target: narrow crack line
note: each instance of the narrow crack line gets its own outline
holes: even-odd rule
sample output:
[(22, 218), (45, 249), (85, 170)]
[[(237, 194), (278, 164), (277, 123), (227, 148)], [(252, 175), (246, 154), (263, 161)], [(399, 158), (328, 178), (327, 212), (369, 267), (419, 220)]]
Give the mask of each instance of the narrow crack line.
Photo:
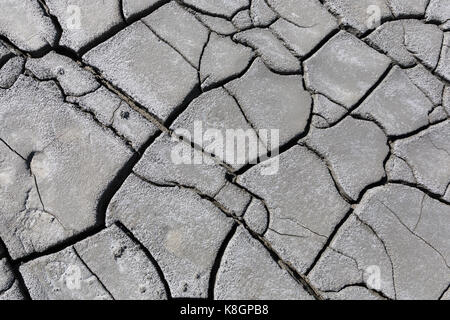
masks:
[[(178, 111), (170, 117), (166, 125), (155, 116), (148, 112), (146, 108), (142, 106), (132, 98), (121, 90), (117, 88), (102, 76), (101, 72), (94, 67), (87, 64), (79, 59), (71, 53), (63, 50), (60, 48), (55, 48), (55, 52), (69, 58), (77, 63), (79, 66), (93, 74), (96, 79), (107, 89), (118, 96), (124, 101), (133, 109), (163, 132), (167, 132), (172, 135), (171, 129), (167, 129), (173, 121), (183, 112), (189, 103), (184, 103), (186, 106), (176, 108)], [(306, 132), (300, 134), (284, 145), (284, 152), (294, 146), (296, 141), (306, 134), (310, 127), (312, 118), (312, 114), (311, 113), (308, 122)], [(222, 166), (230, 173), (233, 174), (235, 170), (222, 161), (218, 164)], [(259, 158), (256, 164), (249, 164), (240, 169), (243, 172), (249, 168), (263, 161)], [(192, 101), (201, 94), (201, 87), (199, 90), (199, 94), (196, 94), (188, 100)], [(210, 157), (213, 155), (206, 153), (202, 148), (196, 149)], [(303, 87), (309, 92), (305, 84), (303, 78)], [(260, 157), (266, 160), (267, 156), (265, 157)], [(249, 63), (248, 69), (251, 65)], [(311, 107), (311, 112), (312, 110), (312, 102)]]
[(442, 198), (442, 195), (438, 194), (435, 194), (430, 191), (424, 186), (420, 184), (407, 182), (408, 181), (389, 181), (391, 182), (389, 183), (402, 185), (417, 189), (418, 190), (424, 193), (429, 197), (445, 205), (450, 205), (450, 201), (448, 201)]
[[(154, 4), (147, 8), (132, 15), (128, 17), (128, 19), (124, 16), (125, 12), (123, 4), (123, 0), (119, 0), (122, 2), (121, 5), (121, 9), (122, 13), (121, 13), (126, 24), (126, 26), (128, 26), (132, 24), (137, 21), (138, 21), (154, 12), (163, 6), (169, 3), (170, 1), (171, 0), (159, 1), (155, 1), (155, 4)], [(133, 0), (131, 1), (135, 1), (137, 0)], [(108, 40), (107, 38), (106, 41)]]
[(413, 229), (413, 232), (415, 232), (418, 226), (421, 221), (424, 207), (424, 201), (426, 197), (426, 196), (425, 192), (424, 194), (421, 201), (420, 212), (419, 216), (415, 225)]
[(360, 267), (358, 261), (353, 257), (330, 245), (328, 248), (336, 253), (341, 255), (345, 257), (350, 259), (351, 260), (355, 263), (356, 267), (361, 273), (361, 278), (363, 278), (364, 269)]
[[(418, 17), (414, 15), (406, 15), (390, 18), (386, 18), (382, 20), (382, 24), (376, 28), (370, 29), (363, 33), (356, 30), (349, 30), (349, 27), (343, 26), (341, 23), (338, 27), (337, 31), (344, 31), (349, 32), (356, 36), (370, 47), (375, 50), (382, 54), (387, 56), (387, 51), (382, 50), (368, 39), (371, 34), (380, 28), (386, 23), (396, 21), (400, 21), (414, 19), (422, 22), (426, 24), (430, 24), (439, 25), (439, 23), (434, 23), (431, 21), (425, 21), (423, 17)], [(438, 74), (432, 69), (431, 70), (427, 67), (424, 67), (429, 71), (442, 82), (448, 85), (448, 81)], [(323, 0), (319, 0), (328, 12), (333, 15), (336, 19), (341, 20), (339, 16), (331, 10), (325, 5)], [(393, 65), (397, 66), (403, 69), (404, 67), (395, 62), (392, 58), (388, 57)], [(415, 59), (416, 65), (421, 64), (413, 54), (414, 61)], [(439, 63), (440, 57), (438, 61), (435, 70)], [(404, 47), (409, 51), (405, 44)], [(403, 22), (402, 27), (404, 28)], [(431, 0), (429, 0), (429, 4)], [(405, 31), (404, 34), (405, 37)]]
[[(112, 126), (112, 124), (107, 125), (101, 122), (93, 111), (88, 110), (80, 106), (78, 102), (72, 101), (67, 100), (68, 97), (58, 79), (54, 77), (46, 79), (42, 79), (36, 76), (33, 72), (28, 69), (25, 69), (27, 75), (24, 75), (30, 77), (40, 82), (53, 82), (58, 88), (61, 94), (63, 102), (62, 104), (67, 104), (73, 107), (79, 112), (89, 115), (96, 124), (102, 128), (112, 132), (116, 136), (124, 142), (127, 147), (133, 152), (136, 152), (136, 150), (133, 146), (132, 142), (124, 136), (118, 132), (118, 130)], [(100, 82), (99, 85), (95, 90), (86, 93), (80, 96), (80, 97), (97, 91), (101, 86)], [(46, 146), (46, 147), (54, 142), (54, 140)], [(73, 97), (79, 97), (78, 95)]]
[(113, 126), (116, 118), (116, 114), (118, 110), (122, 107), (125, 102), (123, 100), (119, 102), (116, 108), (114, 108), (114, 109), (109, 120), (109, 125), (112, 126)]
[(354, 116), (353, 111), (357, 110), (372, 94), (384, 81), (393, 69), (394, 65), (392, 62), (389, 66), (378, 79), (364, 94), (359, 100), (359, 101), (349, 108), (344, 108), (348, 110), (343, 116), (332, 125), (329, 127), (331, 128), (336, 126), (349, 116)]
[(203, 93), (203, 89), (201, 88), (204, 81), (206, 81), (206, 78), (202, 83), (201, 76), (201, 69), (204, 55), (207, 47), (210, 41), (211, 37), (211, 31), (209, 31), (208, 34), (207, 39), (202, 48), (202, 50), (200, 56), (197, 70), (198, 78), (198, 82)]
[(312, 28), (319, 24), (320, 23), (315, 23), (311, 25), (307, 25), (305, 26), (297, 23), (288, 18), (283, 17), (267, 0), (264, 0), (265, 4), (278, 16), (277, 20), (281, 19), (286, 21), (295, 26), (299, 28), (304, 29)]
[[(133, 170), (131, 174), (133, 175), (142, 181), (156, 187), (163, 188), (174, 188), (181, 185), (174, 184), (168, 181), (166, 181), (163, 183), (156, 182), (152, 181), (140, 174), (134, 171)], [(186, 189), (190, 189), (190, 190), (194, 189), (194, 187), (186, 186), (183, 187)]]
[(11, 147), (6, 141), (1, 138), (0, 137), (0, 142), (4, 144), (8, 149), (19, 157), (26, 162), (27, 162), (27, 159)]
[(159, 277), (164, 287), (168, 300), (169, 300), (173, 299), (169, 284), (164, 274), (162, 269), (155, 258), (154, 257), (148, 249), (148, 248), (143, 245), (138, 239), (124, 224), (119, 221), (115, 221), (115, 225), (125, 233), (143, 252), (153, 265), (158, 274)]
[(267, 144), (260, 138), (259, 133), (256, 127), (248, 118), (242, 106), (237, 97), (233, 94), (224, 86), (222, 87), (224, 90), (232, 99), (233, 99), (238, 107), (240, 112), (249, 126), (252, 128), (256, 135), (259, 141), (263, 144), (266, 149), (268, 148)]
[[(38, 4), (40, 5), (43, 10), (45, 15), (49, 17), (52, 23), (56, 30), (57, 34), (56, 35), (55, 42), (58, 46), (63, 34), (63, 29), (61, 24), (56, 16), (51, 13), (51, 11), (45, 1), (46, 0), (37, 0)], [(51, 51), (51, 45), (47, 42), (50, 49), (50, 50), (43, 50), (46, 52), (42, 52), (42, 55), (46, 54), (47, 52)]]
[(448, 119), (444, 119), (434, 123), (429, 123), (416, 129), (412, 131), (401, 135), (389, 136), (388, 135), (389, 141), (390, 143), (405, 139), (421, 134), (429, 129), (448, 121)]
[(354, 199), (349, 195), (347, 193), (341, 185), (339, 184), (337, 175), (336, 174), (333, 169), (331, 164), (327, 158), (306, 142), (302, 142), (298, 144), (308, 150), (317, 156), (325, 165), (326, 166), (329, 173), (330, 177), (332, 180), (336, 190), (339, 194), (346, 202), (350, 204), (354, 203)]
[[(38, 197), (44, 212), (47, 212), (45, 208), (45, 207), (39, 187), (36, 176), (32, 173), (31, 168), (30, 169), (31, 173), (33, 177), (34, 182), (37, 194), (38, 194)], [(57, 218), (58, 222), (60, 221)], [(62, 226), (64, 227), (63, 224)]]
[(377, 239), (379, 240), (383, 247), (390, 263), (391, 264), (392, 280), (393, 287), (394, 293), (394, 299), (397, 299), (397, 293), (395, 277), (395, 269), (393, 261), (389, 253), (388, 248), (385, 242), (376, 232), (373, 227), (356, 214), (353, 213), (353, 215), (357, 220), (358, 221), (372, 232)]
[(445, 40), (444, 33), (442, 33), (442, 36), (440, 49), (439, 54), (436, 65), (433, 69), (432, 72), (434, 74), (438, 68), (440, 64), (442, 57), (443, 54), (445, 49), (444, 47), (449, 47), (445, 44)]
[(11, 263), (15, 266), (19, 266), (21, 265), (40, 258), (51, 255), (66, 249), (74, 245), (75, 244), (93, 236), (100, 232), (106, 228), (105, 226), (96, 226), (89, 229), (74, 236), (69, 237), (58, 243), (42, 251), (38, 252), (34, 252), (21, 257), (14, 260), (11, 259)]
[[(426, 92), (418, 85), (413, 81), (412, 81), (411, 77), (408, 76), (410, 75), (407, 75), (411, 82), (427, 99), (433, 106), (434, 107), (433, 109), (429, 111), (428, 115), (430, 115), (431, 111), (432, 113), (438, 105), (434, 103), (431, 96)], [(408, 68), (402, 68), (403, 70), (407, 70), (412, 69), (418, 66), (420, 64), (417, 64), (413, 66)], [(445, 88), (445, 86), (443, 86), (443, 91)]]
[(330, 246), (329, 249), (352, 260), (356, 265), (357, 269), (361, 272), (361, 278), (364, 282), (344, 285), (344, 286), (337, 290), (327, 290), (323, 292), (333, 292), (337, 293), (341, 291), (347, 287), (356, 286), (364, 287), (365, 288), (371, 292), (384, 298), (389, 300), (393, 300), (391, 298), (384, 294), (381, 290), (377, 290), (369, 287), (369, 285), (365, 282), (364, 281), (364, 274), (365, 270), (362, 268), (360, 268), (358, 261), (354, 258), (337, 249)]
[(145, 21), (141, 20), (141, 21), (157, 38), (168, 46), (177, 53), (193, 68), (198, 72), (198, 68), (181, 52), (174, 46), (169, 42), (166, 40), (161, 36), (148, 24)]
[[(338, 27), (329, 32), (326, 36), (321, 39), (317, 45), (316, 44), (312, 50), (311, 50), (305, 55), (301, 57), (302, 62), (304, 62), (306, 61), (314, 55), (330, 40), (341, 31)], [(302, 70), (304, 71), (305, 70), (304, 66), (302, 66)]]
[(305, 238), (309, 238), (306, 236), (296, 235), (294, 234), (278, 232), (278, 231), (270, 227), (268, 227), (268, 231), (269, 230), (277, 234), (277, 235), (291, 237), (300, 238), (304, 239)]
[(391, 139), (395, 138), (396, 137), (388, 134), (386, 129), (380, 121), (369, 115), (365, 116), (360, 115), (351, 113), (351, 114), (348, 115), (348, 117), (358, 120), (363, 121), (370, 122), (376, 125), (384, 134), (388, 140)]
[(278, 218), (278, 219), (283, 220), (288, 220), (294, 223), (302, 228), (307, 230), (312, 233), (320, 237), (327, 239), (328, 237), (317, 232), (313, 230), (312, 229), (305, 226), (298, 221), (292, 218), (288, 217), (287, 217), (280, 215)]
[(135, 111), (138, 113), (148, 121), (157, 127), (160, 131), (167, 132), (168, 128), (155, 116), (148, 112), (146, 108), (142, 106), (128, 95), (116, 87), (103, 77), (100, 72), (95, 69), (94, 67), (90, 66), (79, 60), (75, 61), (84, 69), (90, 72), (107, 90), (113, 93), (126, 103)]
[(409, 232), (417, 238), (419, 239), (427, 245), (441, 257), (444, 263), (447, 267), (448, 268), (450, 268), (450, 266), (448, 265), (446, 260), (444, 256), (435, 248), (427, 241), (423, 238), (410, 229), (399, 217), (392, 209), (383, 202), (379, 200), (376, 201), (378, 202), (384, 206), (388, 211), (392, 213), (395, 218), (399, 221), (402, 226), (406, 228)]
[(433, 141), (432, 137), (428, 135), (427, 137), (430, 142), (435, 149), (439, 151), (441, 151), (445, 153), (450, 157), (450, 153), (447, 149), (437, 146), (437, 144)]
[(449, 291), (450, 291), (450, 283), (445, 290), (441, 293), (438, 299), (439, 300), (443, 300), (444, 295)]
[(81, 256), (78, 252), (74, 245), (72, 248), (74, 252), (77, 257), (86, 268), (97, 280), (101, 286), (107, 293), (112, 299), (112, 300), (116, 300), (112, 294), (107, 288), (106, 286), (97, 275), (88, 265)]
[[(231, 20), (227, 15), (223, 14), (209, 12), (207, 11), (185, 2), (178, 0), (174, 0), (174, 2), (175, 2), (186, 10), (192, 13), (193, 12), (199, 13), (205, 15), (212, 17), (226, 19), (224, 20), (231, 21)], [(232, 16), (243, 9), (244, 9), (248, 6), (246, 5), (244, 6), (236, 9), (236, 11), (232, 14), (230, 15)]]
[[(362, 38), (360, 39), (367, 45), (381, 54), (385, 55), (391, 60), (391, 64), (400, 68), (404, 70), (413, 68), (419, 65), (423, 67), (428, 71), (442, 83), (447, 84), (449, 83), (447, 79), (445, 79), (440, 75), (435, 72), (435, 70), (438, 66), (440, 58), (440, 55), (436, 67), (431, 69), (427, 66), (426, 66), (420, 61), (419, 61), (415, 55), (416, 53), (412, 51), (407, 47), (406, 42), (406, 32), (404, 27), (404, 23), (400, 23), (403, 30), (403, 37), (402, 35), (403, 46), (412, 56), (414, 60), (414, 64), (410, 66), (405, 67), (401, 65), (387, 55), (387, 51), (383, 50), (374, 43), (368, 38), (372, 32), (377, 30), (382, 27), (385, 23), (392, 22), (388, 20), (384, 22), (380, 26), (373, 30)], [(399, 18), (392, 21), (397, 21), (410, 20), (410, 17), (403, 17), (405, 18)], [(442, 51), (440, 51), (441, 56)]]
[[(260, 155), (255, 163), (250, 163), (246, 165), (240, 169), (232, 173), (236, 176), (241, 175), (245, 173), (254, 167), (262, 163), (275, 157), (280, 157), (284, 153), (296, 146), (298, 146), (298, 141), (304, 138), (308, 135), (310, 131), (312, 126), (312, 122), (314, 106), (314, 100), (311, 95), (311, 101), (308, 119), (303, 131), (298, 134), (282, 145), (276, 147), (271, 150), (268, 150), (268, 153), (265, 155)], [(302, 81), (303, 89), (309, 92), (306, 86), (305, 77), (302, 77)], [(272, 155), (275, 154), (275, 156)]]
[[(293, 56), (301, 62), (302, 58), (295, 50), (292, 45), (285, 41), (277, 31), (272, 28), (272, 25), (281, 19), (278, 19), (272, 23), (268, 28), (268, 29), (277, 40), (289, 51), (292, 56)], [(287, 20), (286, 20), (289, 24), (290, 22), (288, 20)], [(291, 24), (295, 26), (297, 25), (291, 23)]]
[(219, 249), (214, 262), (210, 273), (208, 291), (208, 299), (210, 300), (214, 300), (214, 291), (217, 278), (217, 275), (221, 265), (222, 260), (224, 256), (226, 250), (231, 240), (235, 234), (239, 224), (235, 222), (232, 227), (230, 231), (226, 236), (221, 245)]
[[(413, 168), (408, 162), (406, 159), (398, 155), (393, 152), (392, 151), (392, 155), (398, 158), (404, 162), (406, 164), (410, 171), (413, 177), (415, 183), (418, 184), (418, 178), (417, 180), (416, 174)], [(408, 183), (405, 181), (403, 181), (403, 184)], [(395, 182), (393, 181), (388, 181), (391, 182)]]
[(355, 283), (347, 284), (343, 286), (337, 290), (326, 290), (323, 292), (328, 293), (339, 293), (348, 288), (355, 287), (359, 287), (367, 289), (369, 292), (383, 299), (388, 300), (393, 300), (382, 292), (383, 291), (376, 290), (372, 288), (369, 287), (366, 283), (362, 282), (360, 283)]
[(337, 223), (324, 244), (316, 256), (312, 263), (306, 271), (304, 276), (308, 277), (311, 272), (315, 267), (324, 254), (326, 250), (326, 249), (330, 247), (332, 242), (340, 229), (348, 219), (349, 219), (353, 212), (353, 208), (350, 208), (349, 210), (341, 220)]
[[(252, 48), (250, 48), (252, 51), (253, 56), (251, 58), (248, 64), (242, 71), (232, 75), (228, 77), (223, 80), (219, 81), (212, 85), (202, 88), (203, 93), (205, 93), (221, 87), (225, 88), (225, 86), (231, 82), (240, 78), (246, 74), (253, 64), (258, 57)], [(201, 84), (202, 85), (211, 75), (207, 75)]]

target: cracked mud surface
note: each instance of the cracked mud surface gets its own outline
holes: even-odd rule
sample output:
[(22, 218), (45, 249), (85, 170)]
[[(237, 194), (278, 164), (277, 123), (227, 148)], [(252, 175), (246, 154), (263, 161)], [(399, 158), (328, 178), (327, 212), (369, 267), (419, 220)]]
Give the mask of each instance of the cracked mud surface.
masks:
[[(0, 245), (0, 300), (37, 299), (153, 299), (194, 298), (226, 299), (450, 299), (450, 3), (446, 0), (120, 0), (98, 1), (76, 0), (0, 0)], [(226, 129), (242, 129), (259, 144), (257, 149), (245, 144), (232, 158), (216, 153), (214, 146), (197, 144), (195, 126), (199, 122), (225, 136)], [(173, 162), (173, 150), (180, 151), (196, 164)], [(368, 8), (376, 11), (380, 25), (369, 25)], [(261, 134), (264, 130), (278, 129), (278, 139), (269, 139)], [(274, 163), (278, 170), (267, 173)]]

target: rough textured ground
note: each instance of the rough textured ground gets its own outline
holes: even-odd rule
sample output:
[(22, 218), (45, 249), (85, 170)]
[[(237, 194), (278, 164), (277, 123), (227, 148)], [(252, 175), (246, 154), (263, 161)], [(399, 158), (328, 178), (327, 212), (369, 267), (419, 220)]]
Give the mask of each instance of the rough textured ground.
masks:
[[(246, 299), (450, 299), (450, 0), (106, 0), (0, 0), (0, 299), (160, 299), (183, 298)], [(263, 141), (264, 146), (238, 164), (188, 140), (195, 120), (217, 130), (244, 129), (256, 137), (262, 129), (279, 129), (279, 141)], [(175, 164), (170, 153), (181, 144), (190, 157), (204, 159), (201, 164)], [(186, 129), (183, 142), (174, 141), (175, 129)], [(262, 174), (275, 160), (280, 168), (273, 174)]]

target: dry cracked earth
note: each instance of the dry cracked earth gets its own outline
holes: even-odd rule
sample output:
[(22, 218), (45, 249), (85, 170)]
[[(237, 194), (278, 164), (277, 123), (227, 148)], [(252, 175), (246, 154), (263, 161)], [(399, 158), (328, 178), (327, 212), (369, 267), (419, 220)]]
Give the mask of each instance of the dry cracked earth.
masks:
[[(161, 299), (184, 298), (250, 299), (450, 299), (450, 0), (97, 0), (0, 0), (0, 299)], [(264, 145), (254, 155), (244, 149), (247, 161), (237, 163), (198, 144), (188, 135), (199, 120), (206, 127), (221, 130), (241, 128), (253, 133)], [(174, 164), (172, 151), (181, 145), (188, 156), (203, 159), (199, 164)], [(279, 140), (269, 142), (258, 135), (265, 129), (279, 129)], [(276, 163), (277, 172), (264, 175), (264, 169)], [(182, 127), (186, 135), (176, 133)]]

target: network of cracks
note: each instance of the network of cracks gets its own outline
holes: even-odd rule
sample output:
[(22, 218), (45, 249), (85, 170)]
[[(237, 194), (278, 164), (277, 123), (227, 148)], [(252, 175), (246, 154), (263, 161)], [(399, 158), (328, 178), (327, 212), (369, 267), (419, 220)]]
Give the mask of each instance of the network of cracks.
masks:
[[(121, 0), (99, 1), (77, 0), (1, 0), (0, 23), (0, 299), (153, 299), (196, 298), (224, 299), (450, 299), (450, 6), (447, 0)], [(246, 161), (236, 163), (193, 140), (196, 122), (223, 133), (228, 129), (243, 129), (263, 145), (253, 154), (247, 149), (241, 150)], [(181, 145), (190, 158), (203, 159), (198, 163), (174, 163), (173, 151)], [(279, 140), (269, 142), (259, 134), (264, 129), (279, 130)], [(269, 174), (264, 170), (276, 164), (276, 171)]]

